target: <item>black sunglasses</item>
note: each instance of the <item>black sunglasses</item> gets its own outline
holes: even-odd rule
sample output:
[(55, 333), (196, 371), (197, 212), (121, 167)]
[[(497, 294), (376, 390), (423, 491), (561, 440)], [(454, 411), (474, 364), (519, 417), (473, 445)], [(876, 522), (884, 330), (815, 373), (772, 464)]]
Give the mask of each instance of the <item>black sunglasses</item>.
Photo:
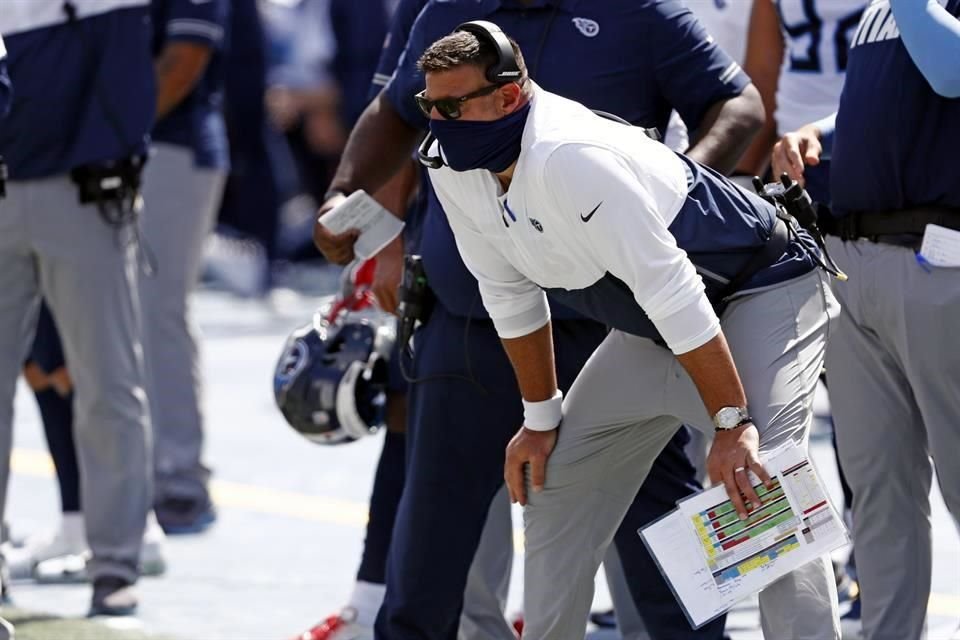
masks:
[(442, 117), (449, 120), (454, 120), (461, 117), (461, 105), (469, 100), (490, 94), (502, 86), (502, 84), (493, 84), (469, 93), (461, 97), (454, 97), (442, 98), (435, 100), (430, 100), (426, 98), (424, 90), (414, 96), (417, 103), (421, 111), (429, 118), (433, 108), (436, 108)]

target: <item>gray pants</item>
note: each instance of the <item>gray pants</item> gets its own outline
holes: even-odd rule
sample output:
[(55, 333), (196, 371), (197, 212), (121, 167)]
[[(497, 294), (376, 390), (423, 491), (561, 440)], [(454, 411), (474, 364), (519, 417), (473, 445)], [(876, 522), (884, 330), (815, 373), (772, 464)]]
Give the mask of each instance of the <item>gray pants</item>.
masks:
[(6, 200), (0, 202), (0, 518), (5, 504), (12, 430), (12, 406), (18, 372), (32, 340), (40, 295), (45, 298), (57, 320), (75, 388), (74, 426), (87, 535), (93, 558), (88, 567), (92, 577), (114, 575), (133, 581), (137, 575), (137, 564), (150, 498), (149, 422), (144, 388), (138, 312), (136, 263), (128, 229), (119, 232), (105, 225), (94, 206), (79, 206), (76, 188), (65, 176), (43, 180), (11, 182)]
[(960, 324), (960, 269), (933, 268), (929, 273), (917, 264), (913, 250), (865, 241), (844, 242), (831, 238), (828, 249), (850, 280), (832, 287), (844, 306), (827, 353), (827, 371), (840, 460), (853, 494), (853, 534), (862, 602), (863, 632), (867, 639), (910, 640), (921, 637), (930, 590), (932, 555), (929, 492), (934, 464), (944, 500), (955, 520), (960, 519), (960, 466), (955, 458), (960, 450), (960, 349), (956, 332)]
[[(524, 512), (526, 539), (525, 632), (537, 640), (582, 639), (593, 591), (593, 577), (617, 528), (656, 457), (682, 423), (712, 432), (712, 424), (694, 384), (674, 355), (649, 340), (613, 331), (590, 358), (564, 401), (564, 416), (555, 450), (548, 461), (544, 491), (528, 494), (529, 503)], [(824, 358), (830, 318), (838, 313), (837, 304), (819, 271), (772, 289), (746, 296), (730, 304), (722, 319), (723, 329), (745, 389), (750, 410), (761, 435), (761, 450), (770, 450), (790, 440), (805, 448), (812, 419), (813, 395)], [(829, 558), (825, 556), (776, 581), (760, 594), (761, 623), (765, 637), (772, 639), (819, 640), (840, 637), (834, 577)]]
[(189, 296), (198, 280), (204, 242), (214, 223), (224, 186), (225, 174), (221, 171), (194, 167), (193, 151), (177, 146), (157, 143), (146, 168), (144, 195), (143, 236), (156, 261), (156, 275), (141, 279), (141, 302), (148, 395), (154, 433), (155, 489), (157, 501), (170, 497), (206, 499), (209, 471), (201, 462), (203, 439), (203, 419), (201, 407), (201, 376), (195, 327), (189, 315)]
[(512, 640), (516, 637), (504, 614), (507, 602), (514, 550), (512, 521), (509, 499), (504, 485), (493, 498), (474, 559), (470, 568), (464, 592), (464, 602), (458, 635), (459, 640)]

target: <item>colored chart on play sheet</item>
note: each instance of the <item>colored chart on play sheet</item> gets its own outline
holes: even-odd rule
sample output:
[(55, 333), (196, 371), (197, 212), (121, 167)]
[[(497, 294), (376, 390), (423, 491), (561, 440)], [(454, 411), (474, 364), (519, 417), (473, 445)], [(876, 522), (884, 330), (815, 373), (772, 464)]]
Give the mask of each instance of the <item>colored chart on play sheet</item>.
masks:
[(797, 518), (779, 481), (776, 477), (770, 490), (761, 484), (754, 487), (761, 500), (760, 507), (752, 511), (746, 520), (740, 521), (732, 503), (728, 500), (693, 515), (693, 525), (707, 558), (708, 565), (719, 586), (731, 579), (737, 578), (798, 547), (795, 534)]
[(740, 520), (722, 485), (715, 486), (681, 501), (674, 512), (647, 526), (639, 533), (677, 596), (693, 628), (697, 628), (799, 566), (819, 558), (849, 541), (842, 521), (829, 503), (826, 493), (804, 451), (791, 442), (768, 455), (762, 462), (773, 478), (769, 489), (753, 476), (754, 486), (761, 503), (753, 508), (745, 520)]

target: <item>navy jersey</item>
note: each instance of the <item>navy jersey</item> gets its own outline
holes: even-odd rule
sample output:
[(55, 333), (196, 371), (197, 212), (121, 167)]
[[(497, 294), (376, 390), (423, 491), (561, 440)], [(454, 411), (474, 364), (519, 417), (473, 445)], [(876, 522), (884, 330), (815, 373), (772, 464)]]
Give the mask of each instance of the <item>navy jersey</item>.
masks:
[[(544, 89), (581, 102), (589, 107), (615, 113), (633, 123), (665, 131), (671, 108), (675, 108), (694, 131), (709, 107), (717, 101), (739, 95), (750, 82), (736, 63), (714, 43), (681, 0), (640, 0), (633, 2), (606, 0), (541, 0), (524, 5), (511, 0), (433, 0), (419, 15), (397, 69), (386, 89), (388, 99), (410, 125), (425, 129), (427, 122), (412, 97), (424, 87), (423, 75), (416, 69), (416, 62), (427, 47), (465, 21), (482, 18), (494, 22), (519, 43), (532, 78)], [(455, 314), (485, 317), (475, 280), (462, 262), (446, 217), (433, 196), (423, 223), (421, 249), (430, 284), (446, 307)]]
[[(936, 94), (914, 63), (900, 38), (898, 29), (887, 0), (875, 0), (867, 8), (852, 41), (845, 82), (837, 115), (831, 174), (832, 203), (838, 217), (857, 211), (886, 211), (926, 205), (960, 208), (960, 180), (957, 173), (956, 151), (960, 146), (960, 99), (949, 99)], [(960, 0), (941, 0), (952, 15), (960, 17)]]
[(8, 162), (11, 179), (18, 180), (41, 178), (68, 173), (73, 168), (95, 162), (115, 160), (146, 150), (147, 137), (153, 121), (156, 101), (148, 0), (99, 0), (73, 3), (80, 8), (77, 20), (69, 23), (60, 0), (30, 0), (18, 13), (6, 5), (0, 13), (0, 28), (6, 44), (9, 75), (16, 88), (9, 114), (0, 133), (0, 155)]
[(330, 0), (330, 22), (337, 45), (332, 61), (331, 72), (342, 94), (341, 118), (347, 127), (353, 126), (367, 104), (368, 90), (381, 53), (381, 45), (387, 32), (387, 19), (386, 8), (383, 0)]
[(372, 101), (389, 82), (397, 66), (419, 13), (428, 4), (429, 0), (401, 0), (395, 9), (390, 21), (390, 28), (383, 43), (376, 71), (369, 88), (368, 101)]
[(153, 51), (156, 57), (169, 42), (186, 42), (208, 47), (212, 54), (204, 73), (190, 94), (168, 114), (156, 123), (153, 132), (154, 140), (192, 148), (197, 166), (209, 168), (226, 169), (229, 164), (227, 136), (222, 112), (223, 90), (223, 59), (230, 0), (152, 0), (153, 25), (154, 29)]

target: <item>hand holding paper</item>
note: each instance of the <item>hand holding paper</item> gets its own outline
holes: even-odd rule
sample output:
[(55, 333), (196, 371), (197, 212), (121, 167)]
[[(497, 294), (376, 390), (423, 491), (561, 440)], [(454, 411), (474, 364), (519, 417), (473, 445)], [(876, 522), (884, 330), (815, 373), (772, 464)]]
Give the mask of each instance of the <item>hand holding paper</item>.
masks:
[(352, 250), (358, 258), (367, 259), (373, 256), (399, 235), (405, 225), (365, 192), (360, 190), (352, 194), (319, 219), (319, 224), (332, 234), (341, 235), (351, 230), (355, 230), (359, 233)]

